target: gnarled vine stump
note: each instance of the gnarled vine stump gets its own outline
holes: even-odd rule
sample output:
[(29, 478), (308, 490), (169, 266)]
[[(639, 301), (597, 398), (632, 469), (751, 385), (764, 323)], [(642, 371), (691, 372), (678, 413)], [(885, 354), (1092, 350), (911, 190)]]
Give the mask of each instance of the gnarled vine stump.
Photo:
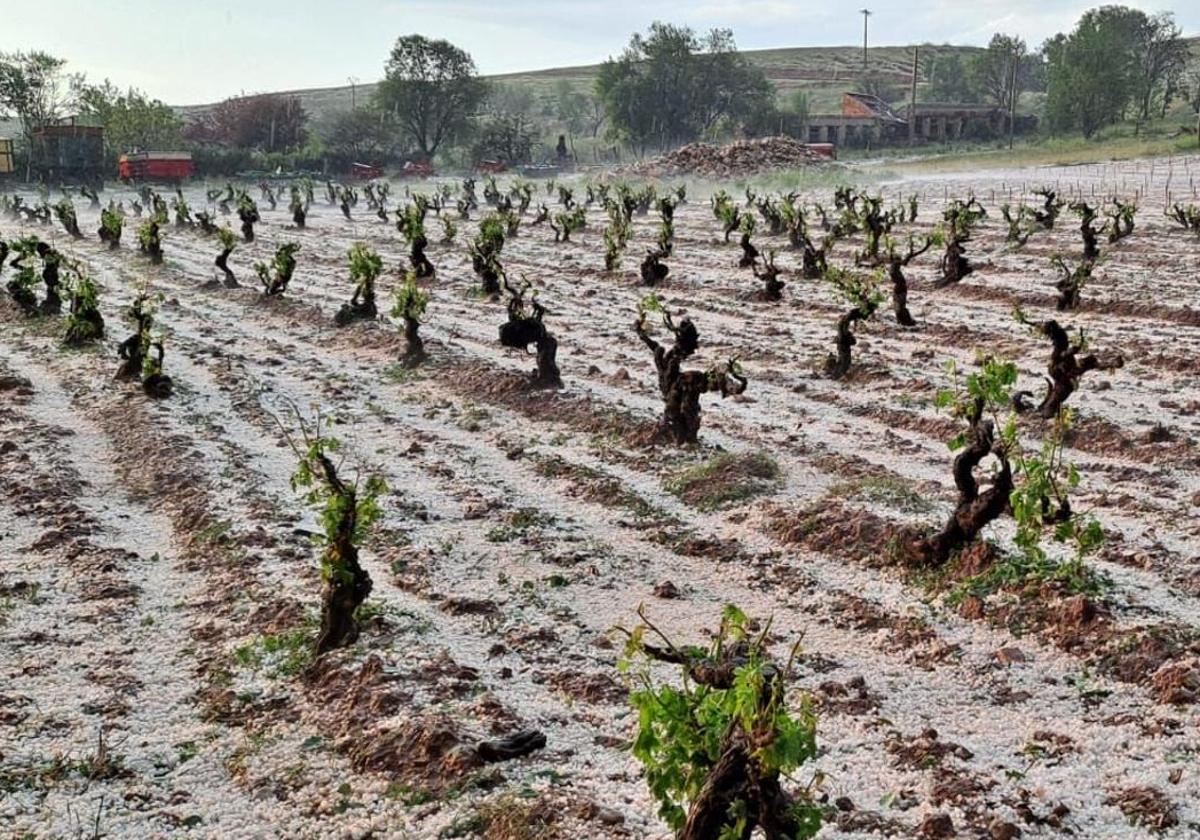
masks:
[[(1049, 419), (1056, 416), (1064, 403), (1076, 390), (1083, 375), (1097, 369), (1112, 370), (1123, 366), (1124, 361), (1121, 355), (1104, 358), (1091, 353), (1080, 357), (1081, 346), (1072, 342), (1066, 330), (1054, 319), (1042, 323), (1041, 331), (1052, 343), (1051, 357), (1048, 367), (1049, 378), (1046, 394), (1036, 411), (1042, 418)], [(1014, 406), (1019, 410), (1029, 410), (1023, 399), (1029, 392), (1021, 392), (1014, 397)]]
[(932, 237), (926, 237), (923, 246), (918, 248), (915, 242), (910, 239), (908, 251), (904, 255), (894, 248), (890, 248), (885, 258), (892, 287), (892, 296), (893, 310), (897, 323), (902, 326), (913, 327), (916, 323), (907, 307), (908, 293), (908, 283), (904, 270), (913, 260), (927, 251), (932, 246)]
[[(969, 426), (966, 446), (955, 459), (953, 467), (954, 480), (959, 493), (955, 508), (942, 530), (935, 535), (917, 540), (908, 546), (910, 558), (920, 565), (937, 567), (945, 564), (951, 556), (976, 539), (983, 528), (1003, 514), (1008, 508), (1013, 486), (1012, 468), (1002, 444), (996, 439), (994, 425), (991, 420), (982, 419), (983, 400), (976, 400), (968, 420)], [(981, 490), (974, 471), (991, 454), (1000, 461), (1000, 468), (986, 489)]]
[(419, 334), (420, 323), (417, 318), (409, 316), (403, 316), (404, 328), (405, 350), (400, 360), (401, 367), (410, 369), (418, 367), (429, 358), (424, 346), (423, 340)]
[(642, 262), (640, 268), (640, 275), (644, 284), (648, 286), (655, 286), (668, 276), (670, 268), (661, 261), (668, 255), (663, 249), (649, 250), (647, 255)]
[(537, 389), (555, 389), (564, 387), (556, 360), (558, 343), (555, 337), (549, 333), (543, 321), (545, 310), (534, 296), (527, 312), (524, 297), (528, 289), (527, 285), (518, 290), (509, 285), (506, 279), (505, 286), (510, 295), (508, 303), (508, 320), (499, 327), (499, 339), (503, 346), (527, 351), (530, 344), (536, 347), (537, 367), (530, 378), (530, 387)]
[(341, 481), (333, 462), (321, 452), (317, 457), (325, 481), (331, 493), (343, 500), (337, 507), (340, 514), (335, 526), (333, 537), (326, 547), (323, 565), (326, 570), (322, 593), (321, 624), (316, 644), (316, 652), (318, 656), (328, 651), (354, 643), (360, 635), (355, 613), (372, 591), (373, 583), (369, 573), (359, 565), (357, 546), (354, 541), (357, 516), (357, 501), (355, 489)]
[(763, 286), (758, 295), (759, 300), (774, 302), (781, 300), (783, 290), (786, 286), (785, 282), (779, 279), (781, 271), (775, 263), (775, 255), (772, 250), (765, 259), (761, 270), (756, 262), (752, 267), (755, 276), (763, 282)]
[(684, 371), (681, 364), (697, 350), (699, 341), (698, 332), (690, 319), (684, 318), (677, 327), (667, 313), (663, 322), (674, 335), (674, 342), (671, 348), (665, 348), (647, 334), (643, 316), (635, 324), (635, 329), (640, 338), (653, 352), (664, 409), (653, 436), (656, 441), (665, 441), (680, 445), (697, 444), (700, 425), (700, 397), (706, 393), (720, 393), (722, 397), (744, 393), (748, 381), (737, 372), (732, 361), (724, 369), (718, 368), (708, 371)]

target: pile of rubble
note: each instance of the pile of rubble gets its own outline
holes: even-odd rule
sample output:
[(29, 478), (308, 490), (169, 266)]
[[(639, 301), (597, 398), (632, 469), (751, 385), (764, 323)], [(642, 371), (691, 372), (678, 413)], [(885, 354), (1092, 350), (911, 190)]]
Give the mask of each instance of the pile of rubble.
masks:
[(634, 174), (649, 177), (696, 176), (717, 179), (737, 178), (777, 169), (788, 169), (827, 163), (830, 159), (793, 138), (779, 136), (767, 138), (738, 141), (725, 146), (697, 143), (690, 144), (633, 168)]

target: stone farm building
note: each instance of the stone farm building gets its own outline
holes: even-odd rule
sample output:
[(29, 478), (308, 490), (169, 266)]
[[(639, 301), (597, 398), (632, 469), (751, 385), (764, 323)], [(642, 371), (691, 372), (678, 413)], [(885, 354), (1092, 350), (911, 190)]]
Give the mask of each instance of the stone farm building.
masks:
[[(831, 143), (841, 146), (866, 146), (903, 144), (910, 141), (923, 142), (951, 140), (961, 138), (985, 139), (1004, 135), (1007, 129), (1008, 116), (1004, 109), (993, 105), (979, 104), (921, 103), (903, 108), (899, 113), (883, 100), (871, 94), (847, 92), (843, 94), (841, 114), (808, 116), (807, 141), (813, 143)], [(1028, 130), (1032, 118), (1018, 118), (1017, 131)]]

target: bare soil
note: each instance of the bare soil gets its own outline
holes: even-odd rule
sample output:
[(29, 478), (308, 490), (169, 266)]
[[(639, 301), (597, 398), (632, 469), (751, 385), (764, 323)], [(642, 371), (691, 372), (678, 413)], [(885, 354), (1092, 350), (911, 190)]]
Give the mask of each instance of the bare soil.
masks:
[[(779, 656), (802, 634), (798, 688), (817, 699), (821, 755), (793, 784), (821, 775), (818, 794), (831, 808), (822, 838), (941, 836), (988, 837), (1186, 838), (1200, 833), (1200, 601), (1200, 242), (1162, 217), (1167, 187), (1190, 183), (1194, 159), (909, 179), (877, 188), (890, 204), (915, 191), (923, 197), (914, 231), (927, 232), (945, 200), (975, 192), (991, 215), (968, 249), (979, 269), (958, 285), (935, 291), (936, 253), (907, 268), (915, 328), (897, 327), (887, 307), (858, 327), (852, 373), (838, 383), (819, 376), (841, 309), (828, 285), (802, 279), (785, 239), (756, 236), (758, 248), (777, 247), (787, 286), (779, 303), (748, 300), (759, 284), (723, 239), (698, 184), (676, 214), (677, 241), (663, 303), (695, 320), (702, 338), (694, 369), (737, 358), (750, 382), (744, 396), (705, 395), (698, 448), (644, 445), (662, 407), (652, 360), (634, 334), (638, 249), (654, 241), (656, 217), (640, 217), (624, 270), (604, 273), (600, 210), (569, 244), (555, 244), (548, 228), (523, 229), (502, 252), (509, 274), (533, 281), (558, 344), (563, 390), (532, 393), (524, 385), (535, 360), (496, 341), (504, 305), (470, 293), (474, 278), (463, 244), (477, 222), (463, 223), (459, 245), (429, 247), (437, 271), (421, 333), (431, 359), (416, 371), (401, 369), (402, 327), (383, 321), (335, 327), (333, 315), (351, 294), (345, 251), (361, 240), (384, 256), (383, 296), (398, 282), (408, 254), (393, 225), (317, 203), (300, 231), (281, 205), (229, 259), (244, 278), (284, 240), (302, 243), (294, 280), (282, 300), (212, 284), (214, 241), (191, 231), (164, 229), (165, 264), (153, 267), (132, 248), (69, 240), (59, 229), (0, 224), (6, 238), (35, 231), (94, 272), (111, 336), (100, 349), (63, 350), (60, 320), (31, 318), (0, 302), (0, 836), (271, 837), (668, 838), (628, 746), (634, 730), (612, 627), (634, 625), (639, 602), (677, 640), (701, 643), (726, 602), (773, 621)], [(970, 369), (978, 349), (1015, 358), (1023, 386), (1040, 393), (1050, 347), (1010, 316), (1018, 301), (1033, 321), (1055, 316), (1051, 254), (1079, 252), (1078, 232), (1070, 223), (1009, 250), (997, 205), (1045, 182), (1067, 196), (1140, 195), (1136, 233), (1105, 251), (1078, 310), (1061, 319), (1096, 349), (1125, 356), (1122, 370), (1087, 375), (1070, 401), (1079, 419), (1067, 452), (1085, 478), (1073, 506), (1096, 515), (1110, 538), (1093, 565), (1113, 580), (1105, 594), (1087, 599), (1047, 586), (949, 605), (944, 590), (888, 560), (893, 529), (938, 526), (956, 499), (946, 441), (955, 426), (932, 406), (949, 358)], [(288, 484), (295, 463), (271, 417), (285, 398), (335, 415), (349, 454), (385, 475), (384, 520), (360, 556), (374, 582), (358, 645), (310, 662), (320, 587), (315, 517)], [(166, 298), (159, 314), (175, 395), (153, 402), (134, 383), (114, 382), (119, 316), (142, 279)], [(481, 764), (471, 746), (525, 729), (545, 732), (546, 747), (512, 762)], [(775, 462), (767, 473), (680, 486), (721, 454)], [(985, 534), (1004, 552), (1013, 534), (1003, 520)], [(835, 247), (831, 261), (848, 265), (860, 241)], [(1044, 428), (1028, 419), (1021, 434), (1034, 447)], [(97, 213), (79, 206), (81, 228), (95, 230)]]

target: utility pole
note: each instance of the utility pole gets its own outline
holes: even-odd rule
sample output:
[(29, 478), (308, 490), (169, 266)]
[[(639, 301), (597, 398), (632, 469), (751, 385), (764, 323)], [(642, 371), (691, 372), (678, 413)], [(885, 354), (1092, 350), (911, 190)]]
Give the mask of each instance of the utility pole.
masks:
[(919, 63), (919, 46), (915, 46), (914, 51), (911, 82), (910, 97), (910, 103), (908, 119), (909, 123), (908, 130), (910, 146), (915, 144), (916, 132), (916, 105)]
[(1014, 48), (1013, 55), (1013, 63), (1010, 84), (1009, 121), (1009, 150), (1013, 150), (1015, 130), (1015, 109), (1017, 97), (1018, 70), (1020, 62), (1020, 54), (1016, 48)]
[(867, 58), (868, 40), (868, 20), (872, 13), (869, 9), (864, 8), (859, 11), (864, 16), (863, 43), (863, 70), (866, 71), (868, 66)]
[(352, 111), (356, 109), (356, 85), (359, 80), (357, 77), (351, 76), (346, 78), (350, 84), (352, 92)]

